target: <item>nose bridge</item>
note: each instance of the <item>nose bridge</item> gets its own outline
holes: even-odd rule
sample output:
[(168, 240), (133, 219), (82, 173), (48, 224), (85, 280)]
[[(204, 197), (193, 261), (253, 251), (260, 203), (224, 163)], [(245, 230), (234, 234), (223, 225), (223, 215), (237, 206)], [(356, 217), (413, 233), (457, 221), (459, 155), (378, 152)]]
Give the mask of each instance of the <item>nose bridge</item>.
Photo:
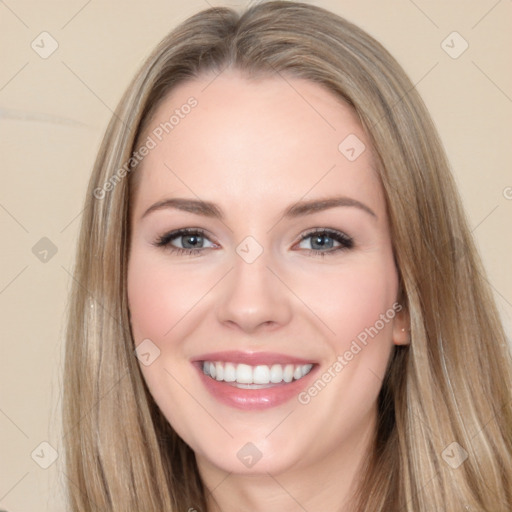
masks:
[(271, 254), (252, 237), (247, 237), (237, 247), (233, 259), (233, 269), (228, 276), (219, 298), (219, 304), (217, 309), (219, 322), (236, 324), (245, 331), (252, 331), (263, 325), (284, 325), (291, 319), (291, 309), (290, 298), (284, 286), (269, 268), (275, 266), (272, 260)]

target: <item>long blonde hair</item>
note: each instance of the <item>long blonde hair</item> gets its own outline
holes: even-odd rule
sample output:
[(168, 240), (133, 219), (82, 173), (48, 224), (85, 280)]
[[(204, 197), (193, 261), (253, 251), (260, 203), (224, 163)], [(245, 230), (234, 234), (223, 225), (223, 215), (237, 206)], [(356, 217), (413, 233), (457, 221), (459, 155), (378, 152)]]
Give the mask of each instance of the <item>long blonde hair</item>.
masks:
[(411, 345), (395, 348), (379, 398), (379, 421), (373, 453), (362, 473), (358, 510), (420, 512), (468, 510), (512, 511), (512, 371), (506, 337), (462, 208), (441, 143), (422, 100), (400, 66), (380, 44), (353, 24), (319, 7), (295, 2), (273, 1), (257, 4), (240, 14), (229, 8), (211, 8), (194, 15), (171, 32), (148, 58), (127, 89), (107, 129), (90, 181), (80, 232), (67, 331), (63, 403), (64, 439), (70, 511), (151, 511), (206, 510), (206, 492), (198, 473), (193, 451), (174, 432), (148, 392), (135, 357), (126, 292), (126, 273), (130, 233), (128, 219), (131, 182), (136, 166), (130, 161), (141, 133), (165, 96), (178, 84), (208, 71), (221, 72), (228, 65), (249, 75), (264, 74), (306, 78), (322, 85), (354, 108), (371, 144), (387, 203), (393, 245), (403, 301), (410, 315)]

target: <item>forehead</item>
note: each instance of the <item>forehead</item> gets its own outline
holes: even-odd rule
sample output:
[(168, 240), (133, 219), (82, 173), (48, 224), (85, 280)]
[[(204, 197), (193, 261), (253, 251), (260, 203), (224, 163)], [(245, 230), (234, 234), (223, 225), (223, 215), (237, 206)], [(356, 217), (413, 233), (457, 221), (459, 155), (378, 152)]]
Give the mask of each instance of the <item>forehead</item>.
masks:
[(264, 200), (268, 205), (340, 193), (351, 194), (372, 202), (375, 209), (382, 209), (382, 193), (367, 139), (353, 109), (322, 85), (300, 78), (278, 75), (262, 78), (248, 78), (233, 70), (227, 70), (219, 75), (207, 74), (179, 85), (160, 104), (141, 138), (143, 143), (151, 138), (154, 145), (135, 172), (138, 196), (155, 200), (174, 195), (198, 196), (204, 199), (213, 194), (221, 194), (225, 203), (239, 203), (245, 197), (245, 208)]

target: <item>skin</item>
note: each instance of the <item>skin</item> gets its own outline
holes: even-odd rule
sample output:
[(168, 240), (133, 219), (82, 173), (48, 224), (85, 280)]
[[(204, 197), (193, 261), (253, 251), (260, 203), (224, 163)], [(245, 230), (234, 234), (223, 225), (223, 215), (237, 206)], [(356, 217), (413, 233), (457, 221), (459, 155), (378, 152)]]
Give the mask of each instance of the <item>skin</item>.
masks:
[[(174, 429), (194, 449), (202, 479), (210, 491), (209, 511), (338, 510), (341, 503), (347, 511), (359, 468), (375, 430), (377, 398), (393, 345), (408, 343), (407, 320), (404, 309), (386, 324), (307, 405), (293, 399), (280, 406), (258, 411), (239, 410), (219, 402), (207, 392), (190, 360), (203, 353), (224, 350), (281, 352), (317, 362), (319, 377), (350, 348), (352, 341), (397, 303), (398, 285), (382, 188), (378, 179), (368, 141), (354, 112), (329, 91), (305, 79), (275, 77), (248, 79), (233, 69), (216, 76), (206, 75), (177, 86), (159, 107), (141, 141), (193, 95), (199, 104), (146, 156), (134, 175), (137, 185), (131, 206), (131, 242), (128, 269), (128, 297), (135, 345), (148, 338), (161, 352), (150, 366), (140, 365), (151, 394)], [(154, 245), (159, 236), (181, 228), (203, 228), (206, 232), (201, 255), (182, 255)], [(354, 206), (340, 206), (289, 219), (281, 217), (284, 209), (295, 202), (343, 195), (365, 204), (376, 216)], [(157, 209), (143, 217), (144, 212), (157, 201), (177, 197), (214, 201), (224, 213), (223, 221), (171, 208)], [(313, 246), (312, 237), (300, 242), (301, 235), (316, 228), (335, 229), (353, 238), (354, 247), (320, 257), (317, 253), (331, 251), (340, 244), (328, 238), (328, 249)], [(355, 134), (368, 148), (355, 160), (350, 162), (337, 147), (348, 134)], [(263, 253), (249, 265), (235, 249), (249, 235), (263, 248)], [(236, 454), (249, 441), (263, 454), (260, 460), (248, 469)], [(171, 242), (175, 248), (191, 240), (179, 236)]]

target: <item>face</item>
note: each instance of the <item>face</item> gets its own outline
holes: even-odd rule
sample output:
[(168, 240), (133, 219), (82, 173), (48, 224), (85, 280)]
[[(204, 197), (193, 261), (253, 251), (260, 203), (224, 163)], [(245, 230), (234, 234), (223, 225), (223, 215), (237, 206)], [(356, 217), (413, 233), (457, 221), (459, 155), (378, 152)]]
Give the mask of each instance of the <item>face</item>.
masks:
[(376, 401), (393, 345), (406, 343), (404, 311), (397, 303), (398, 283), (383, 195), (367, 140), (354, 112), (322, 86), (299, 78), (246, 79), (236, 71), (225, 71), (217, 77), (205, 76), (180, 85), (162, 102), (141, 140), (150, 149), (133, 176), (136, 186), (131, 205), (131, 241), (128, 270), (128, 297), (134, 341), (139, 351), (143, 376), (154, 399), (174, 429), (195, 452), (200, 467), (248, 474), (281, 473), (335, 460), (355, 460), (376, 425)]

